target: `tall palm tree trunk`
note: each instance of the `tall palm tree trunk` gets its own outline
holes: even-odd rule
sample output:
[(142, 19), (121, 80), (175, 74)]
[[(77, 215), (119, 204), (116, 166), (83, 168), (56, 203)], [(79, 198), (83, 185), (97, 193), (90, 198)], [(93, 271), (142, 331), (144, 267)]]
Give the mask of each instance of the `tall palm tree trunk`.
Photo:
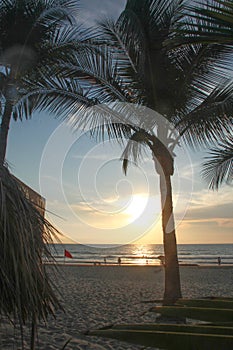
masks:
[(177, 253), (177, 249), (173, 208), (171, 177), (174, 172), (174, 159), (165, 145), (157, 139), (156, 139), (152, 148), (152, 154), (156, 171), (159, 174), (160, 184), (161, 206), (162, 210), (162, 221), (163, 239), (165, 259), (165, 287), (163, 301), (164, 305), (172, 304), (178, 299), (182, 297), (180, 280), (179, 267)]
[(162, 221), (163, 237), (165, 260), (165, 289), (164, 294), (163, 301), (164, 305), (173, 304), (177, 299), (182, 297), (181, 292), (180, 278), (177, 251), (176, 237), (175, 230), (173, 210), (172, 195), (171, 176), (169, 175), (160, 174), (160, 190), (161, 194), (162, 214)]
[(7, 143), (9, 130), (10, 123), (13, 107), (11, 102), (7, 99), (6, 100), (6, 101), (1, 123), (0, 128), (0, 165), (4, 165), (5, 158), (6, 154)]

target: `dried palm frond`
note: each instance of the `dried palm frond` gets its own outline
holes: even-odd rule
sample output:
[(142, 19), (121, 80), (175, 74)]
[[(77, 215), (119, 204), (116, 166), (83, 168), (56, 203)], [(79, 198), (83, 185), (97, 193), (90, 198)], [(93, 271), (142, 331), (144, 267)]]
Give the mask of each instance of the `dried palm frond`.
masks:
[(42, 258), (52, 258), (47, 243), (52, 243), (52, 234), (56, 235), (56, 231), (48, 221), (41, 215), (32, 202), (27, 199), (15, 177), (11, 175), (6, 167), (0, 166), (0, 245), (1, 249), (0, 258), (0, 315), (7, 316), (14, 324), (17, 320), (22, 326), (25, 322), (36, 318), (45, 320), (49, 314), (54, 314), (55, 307), (60, 307), (58, 299), (53, 288), (52, 282), (49, 279), (45, 267), (42, 262)]

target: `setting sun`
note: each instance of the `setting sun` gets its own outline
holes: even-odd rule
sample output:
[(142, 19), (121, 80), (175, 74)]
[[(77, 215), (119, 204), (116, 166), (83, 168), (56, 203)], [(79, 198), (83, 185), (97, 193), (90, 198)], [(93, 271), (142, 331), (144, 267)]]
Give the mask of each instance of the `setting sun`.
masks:
[(147, 204), (148, 200), (148, 196), (144, 194), (135, 194), (137, 195), (133, 195), (130, 203), (124, 211), (124, 213), (128, 216), (129, 222), (132, 222), (136, 220), (143, 212)]

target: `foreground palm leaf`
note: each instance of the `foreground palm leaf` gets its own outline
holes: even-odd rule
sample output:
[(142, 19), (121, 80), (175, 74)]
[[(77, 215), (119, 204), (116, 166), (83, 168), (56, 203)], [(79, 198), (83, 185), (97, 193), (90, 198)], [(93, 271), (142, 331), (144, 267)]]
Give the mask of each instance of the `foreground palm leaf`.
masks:
[(42, 255), (46, 258), (51, 258), (47, 243), (52, 243), (52, 235), (56, 234), (56, 230), (49, 224), (30, 201), (25, 196), (17, 181), (9, 172), (6, 168), (1, 166), (0, 171), (0, 245), (1, 249), (0, 260), (0, 314), (5, 315), (14, 322), (17, 318), (22, 325), (28, 320), (39, 319), (46, 319), (47, 315), (54, 312), (55, 308), (59, 306), (59, 303), (45, 269), (45, 267), (42, 263)]

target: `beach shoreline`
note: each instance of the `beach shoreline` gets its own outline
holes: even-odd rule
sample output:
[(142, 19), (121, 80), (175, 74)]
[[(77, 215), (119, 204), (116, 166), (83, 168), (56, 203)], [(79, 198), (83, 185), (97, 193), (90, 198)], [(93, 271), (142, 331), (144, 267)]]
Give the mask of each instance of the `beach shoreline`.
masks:
[[(71, 339), (65, 350), (135, 350), (142, 349), (142, 347), (119, 342), (113, 340), (87, 336), (85, 332), (118, 323), (148, 323), (155, 322), (155, 314), (148, 311), (155, 303), (142, 303), (157, 299), (162, 299), (164, 286), (164, 267), (159, 265), (123, 266), (94, 265), (90, 266), (71, 264), (54, 265), (46, 265), (46, 270), (56, 286), (59, 297), (66, 313), (60, 310), (56, 311), (56, 319), (50, 316), (47, 324), (41, 322), (38, 327), (38, 350), (60, 350), (67, 340)], [(208, 297), (212, 296), (233, 297), (232, 283), (233, 279), (233, 266), (181, 266), (180, 270), (183, 298)], [(0, 329), (1, 337), (0, 348), (6, 350), (17, 349), (16, 343), (19, 330), (14, 330), (4, 323)], [(27, 336), (25, 332), (25, 349), (29, 349)]]
[[(79, 266), (94, 267), (98, 266), (105, 267), (123, 266), (130, 267), (148, 267), (148, 268), (152, 267), (156, 267), (160, 268), (164, 266), (161, 264), (141, 264), (125, 263), (121, 263), (120, 265), (117, 263), (108, 263), (92, 261), (86, 262), (68, 262), (70, 261), (64, 262), (54, 262), (50, 261), (52, 262), (43, 262), (43, 264), (49, 266), (49, 265), (56, 266), (74, 266), (81, 267)], [(230, 268), (233, 268), (233, 264), (226, 264), (224, 263), (220, 265), (216, 264), (205, 264), (185, 263), (179, 263), (179, 267), (195, 267), (222, 268), (226, 267)]]

